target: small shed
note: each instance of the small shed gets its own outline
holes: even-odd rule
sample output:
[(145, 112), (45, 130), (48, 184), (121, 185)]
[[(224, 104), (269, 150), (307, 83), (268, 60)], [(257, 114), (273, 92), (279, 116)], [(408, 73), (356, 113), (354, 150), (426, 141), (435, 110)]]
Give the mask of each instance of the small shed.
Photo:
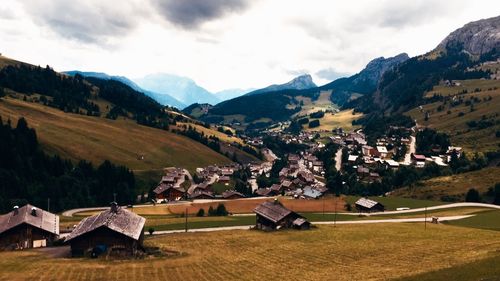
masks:
[(143, 251), (144, 227), (146, 219), (134, 213), (120, 207), (113, 201), (110, 209), (93, 216), (83, 219), (64, 241), (70, 244), (72, 256), (96, 256), (100, 254), (105, 253), (116, 256), (134, 256)]
[(366, 198), (361, 198), (355, 202), (355, 206), (358, 211), (361, 212), (380, 212), (385, 210), (385, 206), (380, 203), (370, 199)]
[(0, 216), (0, 249), (6, 249), (8, 250), (33, 248), (49, 246), (59, 237), (59, 216), (58, 216), (28, 204), (20, 208), (16, 206), (12, 211), (4, 215)]
[(273, 202), (264, 202), (256, 207), (254, 211), (256, 214), (256, 228), (263, 230), (276, 230), (284, 228), (308, 229), (310, 228), (310, 224), (305, 218), (294, 212), (286, 208), (277, 200)]

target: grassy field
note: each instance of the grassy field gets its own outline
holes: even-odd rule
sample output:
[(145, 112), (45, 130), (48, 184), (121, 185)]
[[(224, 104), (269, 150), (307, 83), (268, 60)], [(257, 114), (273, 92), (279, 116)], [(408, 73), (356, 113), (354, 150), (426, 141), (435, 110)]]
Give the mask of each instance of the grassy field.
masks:
[(495, 210), (493, 211), (483, 212), (473, 217), (468, 218), (456, 221), (447, 222), (447, 224), (458, 226), (475, 228), (493, 230), (500, 231), (500, 210)]
[[(361, 113), (353, 115), (353, 109), (341, 111), (337, 113), (325, 113), (325, 116), (319, 120), (320, 122), (320, 126), (315, 128), (308, 128), (307, 124), (303, 127), (307, 131), (318, 131), (323, 130), (330, 131), (338, 127), (342, 128), (346, 131), (350, 131), (359, 128), (359, 126), (352, 126), (352, 122), (362, 117)], [(314, 120), (313, 118), (309, 120)]]
[[(4, 120), (10, 119), (15, 123), (20, 116), (24, 116), (30, 126), (36, 129), (39, 140), (46, 152), (58, 154), (63, 157), (75, 160), (85, 159), (97, 164), (107, 159), (117, 164), (125, 165), (139, 173), (146, 173), (151, 170), (157, 170), (170, 166), (184, 167), (192, 171), (197, 167), (201, 167), (213, 164), (231, 163), (229, 159), (215, 152), (201, 144), (185, 137), (164, 131), (139, 125), (129, 120), (112, 120), (67, 113), (38, 104), (8, 98), (0, 101), (0, 115)], [(140, 155), (144, 156), (144, 160), (139, 160)]]
[(310, 97), (300, 96), (295, 97), (295, 101), (296, 100), (303, 103), (302, 108), (298, 113), (294, 114), (294, 117), (308, 115), (313, 112), (330, 110), (330, 111), (334, 110), (338, 108), (336, 105), (331, 102), (330, 97), (332, 92), (330, 89), (325, 91), (321, 91), (317, 100), (312, 100)]
[[(423, 274), (474, 263), (476, 276), (490, 275), (495, 272), (491, 262), (483, 262), (493, 258), (496, 262), (500, 247), (500, 237), (497, 232), (441, 225), (428, 225), (427, 230), (417, 224), (381, 224), (379, 225), (362, 225), (322, 226), (309, 231), (285, 231), (269, 233), (257, 231), (224, 231), (215, 233), (183, 233), (147, 238), (146, 243), (179, 254), (169, 257), (150, 258), (143, 260), (101, 260), (60, 258), (52, 257), (43, 250), (36, 250), (0, 253), (0, 280), (197, 280), (384, 280), (398, 278), (410, 278)], [(448, 280), (460, 280), (455, 278), (461, 272), (447, 272)]]
[(439, 200), (444, 196), (450, 196), (459, 200), (464, 201), (466, 192), (472, 187), (476, 189), (481, 193), (487, 192), (488, 188), (493, 186), (500, 181), (500, 167), (489, 167), (476, 171), (434, 178), (417, 183), (414, 187), (407, 187), (396, 190), (392, 192), (393, 196), (405, 197), (419, 199)]
[(492, 88), (500, 86), (499, 80), (489, 80), (471, 79), (469, 80), (463, 80), (457, 81), (462, 85), (458, 86), (447, 86), (442, 83), (439, 85), (433, 87), (433, 89), (425, 94), (425, 97), (431, 97), (435, 95), (435, 94), (445, 96), (456, 95), (460, 94), (465, 90), (470, 93), (477, 89), (481, 89), (483, 91), (487, 91)]
[[(480, 102), (474, 104), (474, 111), (471, 112), (470, 107), (464, 103), (458, 106), (450, 108), (449, 103), (444, 106), (444, 110), (438, 111), (438, 106), (443, 106), (443, 102), (436, 102), (428, 104), (422, 106), (422, 111), (418, 108), (413, 109), (406, 113), (408, 115), (417, 120), (418, 124), (432, 128), (449, 134), (453, 145), (464, 147), (468, 151), (477, 151), (481, 152), (490, 151), (498, 151), (500, 144), (500, 138), (495, 136), (496, 132), (500, 130), (500, 125), (498, 117), (500, 105), (500, 80), (468, 80), (459, 82), (469, 86), (463, 86), (472, 89), (468, 94), (459, 95), (466, 101), (473, 97), (480, 99)], [(480, 122), (483, 116), (494, 123), (494, 125), (483, 129), (470, 128), (466, 123), (472, 121)], [(442, 96), (456, 94), (460, 87), (449, 87), (439, 86), (430, 93), (439, 92)], [(482, 88), (481, 92), (472, 93), (471, 91), (476, 88)], [(430, 113), (429, 119), (425, 122), (425, 117), (426, 112)], [(463, 112), (463, 116), (458, 115)], [(492, 100), (488, 100), (491, 96)]]
[[(438, 201), (424, 200), (412, 199), (408, 198), (394, 197), (367, 197), (384, 205), (387, 211), (395, 210), (400, 207), (407, 207), (412, 209), (416, 208), (420, 208), (441, 205), (448, 203)], [(354, 202), (360, 198), (359, 196), (347, 196), (344, 200), (354, 207)]]

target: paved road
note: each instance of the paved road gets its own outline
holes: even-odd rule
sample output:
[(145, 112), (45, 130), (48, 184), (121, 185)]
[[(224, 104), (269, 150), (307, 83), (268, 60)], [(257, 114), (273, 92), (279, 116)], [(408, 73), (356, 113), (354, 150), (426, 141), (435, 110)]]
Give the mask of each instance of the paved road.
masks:
[(416, 151), (416, 138), (413, 136), (411, 136), (410, 139), (409, 149), (405, 155), (404, 164), (411, 164), (411, 154), (414, 154)]
[(337, 171), (339, 171), (341, 170), (342, 160), (342, 147), (340, 147), (337, 151), (335, 155), (335, 167)]
[[(483, 208), (500, 209), (499, 205), (488, 204), (480, 203), (465, 202), (463, 203), (455, 203), (443, 205), (427, 207), (427, 211), (443, 209), (455, 208), (466, 207), (478, 207)], [(393, 214), (401, 214), (417, 212), (421, 212), (426, 210), (425, 206), (424, 208), (418, 208), (406, 210), (396, 211), (375, 212), (368, 214), (370, 215)], [(341, 213), (343, 214), (347, 214), (354, 215), (352, 214), (354, 213)], [(358, 215), (358, 213), (354, 214), (355, 215)]]
[[(342, 221), (332, 222), (334, 221), (311, 222), (317, 225), (347, 224), (363, 224), (386, 223), (401, 223), (424, 222), (426, 218), (407, 218), (405, 219), (399, 219), (365, 220)], [(251, 229), (255, 225), (246, 225), (242, 226), (220, 227), (207, 228), (195, 229), (188, 229), (188, 232), (213, 232), (218, 231), (241, 230), (247, 230)], [(451, 216), (439, 217), (439, 222), (446, 221), (458, 220), (470, 217), (475, 215), (464, 215), (460, 216)], [(169, 230), (167, 231), (157, 231), (152, 235), (157, 235), (177, 233), (182, 233), (186, 230)], [(426, 221), (430, 222), (432, 221), (432, 217), (428, 217)], [(146, 235), (150, 235), (147, 232)]]

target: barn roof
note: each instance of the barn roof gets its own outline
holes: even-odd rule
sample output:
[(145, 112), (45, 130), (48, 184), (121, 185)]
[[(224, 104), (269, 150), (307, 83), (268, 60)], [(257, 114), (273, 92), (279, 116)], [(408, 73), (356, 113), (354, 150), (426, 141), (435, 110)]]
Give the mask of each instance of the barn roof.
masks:
[[(17, 209), (17, 214), (14, 210), (4, 215), (0, 216), (0, 233), (2, 233), (24, 223), (28, 224), (54, 234), (59, 235), (59, 216), (35, 207), (29, 204)], [(36, 211), (36, 215), (31, 214), (33, 209), (37, 210)]]
[(377, 202), (373, 200), (371, 200), (367, 198), (361, 198), (355, 202), (355, 204), (366, 208), (371, 208), (380, 203)]
[(70, 234), (65, 240), (66, 242), (85, 234), (93, 231), (101, 227), (105, 227), (135, 240), (138, 240), (141, 236), (146, 219), (134, 213), (122, 208), (118, 207), (116, 211), (110, 209), (93, 216), (83, 219)]
[(263, 203), (257, 206), (254, 210), (254, 212), (270, 220), (275, 223), (276, 223), (284, 218), (290, 214), (294, 212), (286, 208), (278, 202), (263, 202)]
[(232, 190), (227, 190), (222, 193), (222, 197), (225, 198), (232, 197), (230, 196), (236, 195), (240, 197), (245, 197), (242, 193)]

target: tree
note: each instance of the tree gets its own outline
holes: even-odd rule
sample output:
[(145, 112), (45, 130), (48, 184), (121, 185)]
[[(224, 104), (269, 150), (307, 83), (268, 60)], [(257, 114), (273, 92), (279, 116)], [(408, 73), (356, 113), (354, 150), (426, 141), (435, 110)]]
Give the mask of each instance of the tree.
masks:
[(4, 96), (5, 96), (5, 92), (3, 87), (0, 87), (0, 98)]
[(500, 183), (497, 183), (494, 188), (494, 199), (493, 204), (500, 205)]
[(148, 230), (149, 234), (152, 235), (153, 235), (153, 234), (155, 230), (154, 228), (150, 227)]
[(205, 214), (205, 212), (203, 208), (200, 208), (196, 215), (198, 217), (203, 217)]
[(228, 211), (226, 209), (224, 204), (220, 203), (217, 207), (216, 211), (216, 215), (219, 216), (226, 216), (228, 215)]
[(470, 188), (472, 189), (469, 189), (466, 195), (466, 197), (465, 201), (468, 202), (481, 202), (480, 194), (479, 193), (475, 188)]
[(208, 216), (215, 216), (216, 214), (216, 213), (213, 207), (211, 205), (208, 210)]

